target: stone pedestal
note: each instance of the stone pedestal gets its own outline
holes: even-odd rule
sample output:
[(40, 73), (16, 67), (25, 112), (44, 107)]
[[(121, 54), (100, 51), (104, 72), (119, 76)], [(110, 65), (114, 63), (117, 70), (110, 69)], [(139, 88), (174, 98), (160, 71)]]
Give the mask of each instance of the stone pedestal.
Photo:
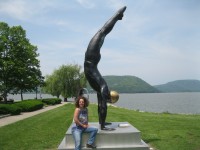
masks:
[[(114, 122), (110, 125), (106, 127), (116, 128), (112, 131), (107, 131), (101, 130), (99, 129), (96, 139), (96, 143), (95, 143), (97, 147), (96, 149), (99, 150), (149, 150), (149, 148), (147, 144), (143, 141), (141, 139), (140, 131), (127, 122)], [(64, 138), (60, 144), (58, 148), (58, 150), (74, 150), (74, 142), (73, 137), (71, 133), (71, 129), (72, 125), (71, 125), (66, 133), (65, 137)], [(84, 145), (86, 145), (88, 137), (89, 136), (88, 133), (84, 133), (82, 139), (82, 149), (84, 150), (89, 149)], [(98, 128), (99, 128), (99, 123), (95, 122), (90, 122), (89, 124)]]

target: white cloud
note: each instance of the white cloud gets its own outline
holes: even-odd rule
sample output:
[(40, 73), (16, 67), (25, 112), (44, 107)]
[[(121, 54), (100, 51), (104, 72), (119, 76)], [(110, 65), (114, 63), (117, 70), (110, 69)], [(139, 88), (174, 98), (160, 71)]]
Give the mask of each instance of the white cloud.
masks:
[(78, 3), (82, 6), (86, 8), (89, 8), (90, 9), (95, 7), (95, 2), (92, 0), (77, 0)]
[[(47, 13), (56, 9), (61, 9), (60, 4), (55, 1), (43, 0), (37, 0), (33, 1), (29, 0), (6, 0), (4, 1), (0, 1), (0, 12), (3, 14), (15, 19), (23, 21), (34, 22), (44, 22), (42, 21), (45, 17), (45, 20), (49, 17)], [(63, 7), (65, 7), (64, 5)]]
[(106, 2), (108, 7), (113, 8), (115, 10), (117, 10), (124, 6), (126, 6), (126, 3), (121, 0), (107, 0)]
[(25, 1), (21, 0), (17, 0), (13, 1), (12, 0), (9, 0), (5, 1), (1, 1), (0, 4), (0, 12), (10, 16), (11, 17), (21, 20), (24, 20), (31, 16), (33, 13), (32, 11), (28, 9), (29, 7)]

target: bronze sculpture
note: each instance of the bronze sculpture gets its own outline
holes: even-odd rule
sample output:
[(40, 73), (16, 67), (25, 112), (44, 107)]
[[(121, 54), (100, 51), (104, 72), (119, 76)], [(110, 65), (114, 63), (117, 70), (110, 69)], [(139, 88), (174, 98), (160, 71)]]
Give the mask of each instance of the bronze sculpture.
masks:
[(110, 100), (111, 98), (109, 89), (106, 82), (101, 75), (97, 68), (97, 66), (101, 58), (100, 50), (103, 44), (105, 37), (113, 28), (115, 24), (118, 20), (122, 20), (124, 11), (126, 10), (126, 6), (123, 7), (117, 11), (117, 13), (108, 20), (104, 25), (93, 37), (89, 43), (87, 50), (85, 54), (84, 71), (86, 77), (90, 85), (97, 93), (98, 103), (98, 107), (99, 123), (101, 126), (101, 130), (112, 130), (109, 128), (105, 127), (106, 124), (105, 119), (106, 121), (107, 111), (107, 102), (111, 102)]

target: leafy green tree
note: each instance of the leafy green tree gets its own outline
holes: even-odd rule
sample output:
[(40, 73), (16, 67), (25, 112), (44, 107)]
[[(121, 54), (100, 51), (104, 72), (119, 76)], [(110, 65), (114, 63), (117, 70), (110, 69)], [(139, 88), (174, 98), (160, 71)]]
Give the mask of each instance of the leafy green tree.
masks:
[(22, 101), (23, 99), (23, 95), (21, 95), (25, 92), (36, 90), (38, 86), (42, 85), (44, 79), (40, 70), (39, 60), (36, 58), (40, 55), (37, 52), (37, 47), (32, 45), (26, 37), (26, 31), (20, 26), (14, 26), (10, 28), (9, 27), (6, 23), (0, 23), (0, 38), (4, 40), (0, 42), (1, 59), (0, 66), (0, 72), (1, 70), (2, 74), (0, 77), (0, 84), (1, 88), (0, 89), (5, 100), (6, 102), (7, 98), (7, 93), (11, 93), (15, 94), (20, 92), (21, 96)]
[(69, 64), (71, 65), (62, 65), (59, 69), (54, 71), (52, 75), (50, 75), (46, 76), (46, 88), (45, 86), (46, 91), (54, 96), (60, 97), (58, 96), (62, 95), (65, 98), (71, 97), (75, 97), (80, 89), (86, 85), (86, 79), (84, 75), (84, 72), (81, 72), (81, 66), (77, 65), (73, 65)]
[(61, 94), (61, 89), (60, 85), (61, 85), (58, 76), (57, 78), (57, 74), (55, 72), (51, 75), (48, 75), (46, 76), (45, 85), (43, 89), (44, 91), (51, 94), (52, 95), (57, 97), (58, 99)]
[(1, 94), (5, 101), (7, 101), (7, 94), (12, 88), (12, 81), (13, 77), (11, 76), (12, 68), (12, 66), (15, 64), (11, 61), (10, 56), (10, 50), (11, 48), (9, 40), (9, 26), (5, 23), (1, 22), (3, 23), (0, 23), (0, 88)]

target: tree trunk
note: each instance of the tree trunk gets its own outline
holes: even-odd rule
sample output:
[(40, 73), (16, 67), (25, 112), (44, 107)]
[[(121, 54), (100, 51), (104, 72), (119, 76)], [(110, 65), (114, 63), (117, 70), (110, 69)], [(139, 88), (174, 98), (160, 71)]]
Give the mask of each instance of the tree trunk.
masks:
[(4, 103), (7, 103), (7, 93), (4, 92), (2, 95), (3, 99), (4, 99)]
[(37, 99), (37, 86), (36, 89), (36, 98), (34, 99)]
[(22, 89), (20, 93), (21, 95), (21, 99), (23, 102), (23, 96)]

